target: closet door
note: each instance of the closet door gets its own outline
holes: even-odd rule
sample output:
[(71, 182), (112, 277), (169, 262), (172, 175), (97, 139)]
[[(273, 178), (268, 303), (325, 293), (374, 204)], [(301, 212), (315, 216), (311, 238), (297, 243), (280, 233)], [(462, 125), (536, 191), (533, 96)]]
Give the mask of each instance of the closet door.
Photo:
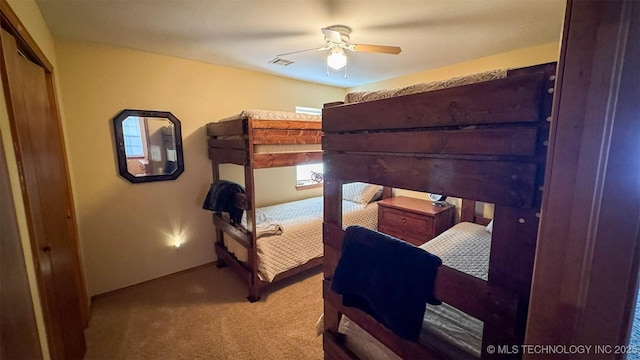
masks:
[(9, 173), (2, 139), (0, 139), (0, 235), (0, 273), (2, 277), (0, 284), (0, 359), (42, 359), (31, 293), (25, 264), (12, 191), (9, 179)]
[(56, 111), (51, 75), (42, 67), (26, 58), (19, 50), (14, 37), (3, 29), (0, 35), (2, 48), (2, 78), (15, 147), (35, 263), (52, 359), (81, 359), (85, 351), (83, 308), (84, 289), (81, 275), (73, 210), (61, 128)]

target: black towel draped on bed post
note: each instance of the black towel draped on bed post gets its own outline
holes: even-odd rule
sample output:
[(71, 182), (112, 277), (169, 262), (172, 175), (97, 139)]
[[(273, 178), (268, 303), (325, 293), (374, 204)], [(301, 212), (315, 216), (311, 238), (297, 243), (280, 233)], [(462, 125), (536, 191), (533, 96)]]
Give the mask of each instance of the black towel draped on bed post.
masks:
[(236, 183), (225, 180), (219, 180), (212, 184), (204, 201), (203, 205), (203, 209), (214, 211), (219, 211), (228, 212), (229, 214), (232, 225), (240, 224), (242, 219), (243, 211), (235, 206), (235, 196), (239, 193), (245, 193), (245, 188)]
[(412, 341), (417, 341), (422, 325), (426, 304), (438, 305), (442, 303), (434, 297), (434, 285), (438, 267), (442, 264), (442, 260), (437, 256), (413, 245), (382, 233), (358, 226), (349, 226), (345, 232), (341, 255), (334, 273), (330, 289), (343, 296), (343, 305), (359, 308), (372, 316), (397, 335)]

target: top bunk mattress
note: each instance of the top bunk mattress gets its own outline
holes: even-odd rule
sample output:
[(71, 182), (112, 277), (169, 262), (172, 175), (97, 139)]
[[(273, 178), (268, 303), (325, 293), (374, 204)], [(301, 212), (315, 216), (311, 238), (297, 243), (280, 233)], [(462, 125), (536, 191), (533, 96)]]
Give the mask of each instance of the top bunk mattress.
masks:
[(344, 104), (376, 100), (424, 92), (442, 89), (498, 79), (507, 78), (508, 69), (498, 69), (485, 72), (464, 76), (456, 77), (449, 79), (411, 85), (406, 87), (373, 91), (356, 92), (348, 93), (345, 97)]
[(301, 113), (282, 111), (277, 111), (257, 109), (248, 109), (240, 112), (240, 113), (218, 120), (220, 122), (251, 118), (255, 120), (263, 120), (302, 121), (314, 121), (321, 122), (321, 115), (313, 115)]

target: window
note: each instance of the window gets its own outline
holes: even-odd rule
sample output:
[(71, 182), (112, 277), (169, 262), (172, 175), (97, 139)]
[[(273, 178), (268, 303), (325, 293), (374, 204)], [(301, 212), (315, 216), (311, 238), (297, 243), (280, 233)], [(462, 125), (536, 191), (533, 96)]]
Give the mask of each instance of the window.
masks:
[(144, 152), (143, 141), (139, 117), (130, 116), (122, 122), (122, 126), (125, 148), (125, 152), (127, 155), (127, 157), (144, 157)]
[(316, 164), (300, 165), (296, 166), (296, 180), (297, 178), (296, 186), (299, 187), (309, 186), (323, 183), (323, 165), (321, 162), (320, 164)]
[[(316, 164), (300, 165), (296, 166), (296, 188), (313, 187), (318, 186), (323, 183), (323, 164)], [(306, 107), (296, 106), (296, 113), (301, 113), (313, 115), (321, 115), (323, 109)]]
[(322, 115), (322, 109), (318, 108), (296, 106), (296, 113), (301, 113), (313, 115)]

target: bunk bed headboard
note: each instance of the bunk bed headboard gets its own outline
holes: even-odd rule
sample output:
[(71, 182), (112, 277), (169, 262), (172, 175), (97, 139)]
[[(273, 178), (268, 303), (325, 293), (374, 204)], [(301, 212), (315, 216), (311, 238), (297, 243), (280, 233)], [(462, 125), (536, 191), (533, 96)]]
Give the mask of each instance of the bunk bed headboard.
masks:
[[(486, 297), (476, 303), (462, 304), (485, 321), (483, 344), (519, 345), (523, 342), (531, 282), (546, 157), (546, 152), (555, 76), (555, 62), (521, 69), (508, 70), (506, 78), (433, 91), (349, 104), (327, 104), (323, 110), (323, 156), (325, 167), (325, 221), (324, 230), (325, 252), (325, 279), (330, 282), (340, 251), (343, 235), (339, 202), (343, 182), (360, 181), (416, 191), (436, 193), (495, 204), (488, 282), (480, 283), (469, 280), (469, 288), (474, 288)], [(325, 317), (329, 314), (327, 330), (336, 322), (335, 310), (328, 299), (325, 303)], [(456, 291), (454, 285), (446, 290), (456, 303)], [(442, 277), (459, 278), (447, 269)], [(325, 285), (325, 299), (335, 297)], [(388, 346), (395, 343), (388, 335), (383, 335)], [(462, 210), (466, 217), (470, 209), (466, 205)], [(412, 348), (412, 344), (402, 344), (406, 348)]]

